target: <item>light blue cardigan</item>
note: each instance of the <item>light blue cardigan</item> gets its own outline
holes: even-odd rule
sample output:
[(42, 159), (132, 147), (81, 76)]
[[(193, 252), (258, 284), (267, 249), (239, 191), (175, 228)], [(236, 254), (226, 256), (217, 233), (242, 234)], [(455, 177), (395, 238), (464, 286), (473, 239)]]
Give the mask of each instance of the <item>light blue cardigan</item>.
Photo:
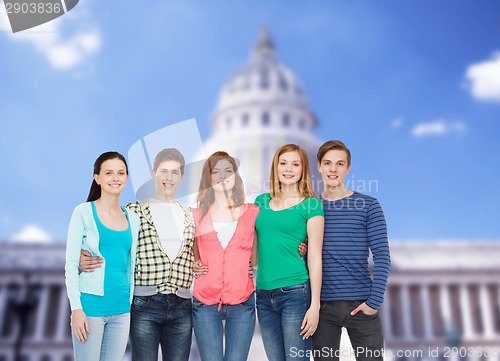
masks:
[[(80, 299), (80, 292), (103, 296), (104, 294), (105, 261), (104, 257), (102, 267), (97, 268), (92, 272), (80, 272), (79, 268), (80, 250), (87, 250), (93, 255), (102, 256), (99, 250), (99, 236), (96, 224), (94, 220), (91, 204), (90, 202), (86, 202), (75, 207), (70, 221), (67, 240), (65, 271), (65, 275), (67, 292), (70, 303), (71, 310), (82, 309), (82, 305)], [(130, 284), (130, 302), (132, 301), (134, 286), (134, 275), (137, 243), (140, 226), (140, 219), (134, 212), (126, 209), (132, 233), (132, 246), (130, 256), (130, 262), (131, 266), (128, 270), (128, 276)]]

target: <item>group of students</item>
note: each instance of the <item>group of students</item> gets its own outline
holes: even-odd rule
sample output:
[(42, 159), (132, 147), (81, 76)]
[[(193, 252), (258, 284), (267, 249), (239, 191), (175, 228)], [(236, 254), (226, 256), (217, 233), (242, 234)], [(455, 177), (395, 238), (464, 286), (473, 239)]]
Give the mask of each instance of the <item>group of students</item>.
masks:
[[(293, 144), (282, 145), (275, 153), (270, 171), (270, 192), (258, 196), (253, 204), (245, 202), (244, 185), (239, 173), (237, 161), (226, 152), (215, 152), (204, 163), (195, 209), (191, 210), (176, 200), (176, 191), (183, 179), (185, 162), (181, 152), (172, 148), (161, 150), (154, 160), (152, 175), (156, 185), (154, 197), (120, 207), (119, 198), (129, 176), (126, 161), (118, 152), (103, 153), (94, 163), (94, 178), (87, 202), (76, 207), (70, 220), (66, 258), (66, 284), (71, 307), (71, 323), (75, 360), (122, 360), (129, 336), (134, 361), (157, 361), (160, 345), (164, 361), (188, 360), (193, 328), (202, 361), (228, 361), (247, 360), (255, 327), (256, 309), (267, 359), (272, 361), (309, 360), (338, 360), (341, 330), (346, 327), (358, 360), (382, 360), (383, 338), (381, 324), (377, 311), (382, 303), (390, 267), (390, 257), (385, 219), (381, 207), (375, 198), (347, 189), (344, 181), (350, 170), (351, 158), (349, 149), (340, 141), (328, 141), (318, 149), (317, 165), (323, 181), (323, 191), (318, 198), (313, 192), (307, 155), (300, 146)], [(368, 264), (370, 249), (373, 255), (374, 268), (371, 276)], [(256, 269), (256, 284), (252, 278)]]

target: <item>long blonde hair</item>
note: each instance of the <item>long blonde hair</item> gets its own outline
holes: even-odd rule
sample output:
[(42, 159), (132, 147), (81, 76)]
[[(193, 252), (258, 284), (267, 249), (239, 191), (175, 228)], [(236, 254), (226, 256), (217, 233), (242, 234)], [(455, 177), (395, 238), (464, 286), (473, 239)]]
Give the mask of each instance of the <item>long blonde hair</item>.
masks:
[(302, 173), (298, 185), (299, 195), (302, 197), (315, 197), (312, 186), (308, 158), (306, 152), (299, 146), (295, 144), (286, 144), (279, 148), (276, 152), (273, 158), (270, 174), (270, 191), (271, 197), (275, 197), (280, 198), (281, 194), (281, 184), (279, 180), (277, 166), (278, 168), (279, 158), (282, 154), (290, 152), (297, 152), (301, 160), (302, 166)]

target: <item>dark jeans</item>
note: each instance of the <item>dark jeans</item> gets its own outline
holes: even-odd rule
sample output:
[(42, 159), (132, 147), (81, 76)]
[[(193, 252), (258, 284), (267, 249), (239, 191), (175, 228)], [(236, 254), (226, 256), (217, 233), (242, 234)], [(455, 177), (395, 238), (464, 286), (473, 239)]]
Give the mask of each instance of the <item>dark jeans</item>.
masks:
[(383, 361), (383, 349), (384, 343), (381, 322), (378, 313), (370, 316), (360, 312), (353, 316), (349, 313), (365, 301), (332, 301), (330, 302), (321, 302), (319, 324), (317, 329), (313, 336), (313, 350), (314, 360), (339, 360), (339, 351), (341, 332), (341, 328), (345, 327), (348, 333), (357, 361)]
[(188, 361), (190, 352), (192, 335), (192, 300), (181, 298), (173, 294), (166, 295), (162, 294), (158, 294), (151, 296), (134, 296), (131, 309), (131, 319), (130, 336), (132, 352), (132, 360), (137, 361), (158, 361), (158, 348), (161, 343), (163, 361)]

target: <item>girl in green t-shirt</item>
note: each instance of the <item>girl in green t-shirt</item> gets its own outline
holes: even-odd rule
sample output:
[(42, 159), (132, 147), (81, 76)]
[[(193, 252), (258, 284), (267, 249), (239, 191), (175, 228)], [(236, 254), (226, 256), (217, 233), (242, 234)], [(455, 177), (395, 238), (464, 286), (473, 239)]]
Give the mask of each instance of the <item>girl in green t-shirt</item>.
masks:
[[(319, 199), (313, 194), (307, 156), (302, 148), (294, 144), (287, 144), (278, 149), (273, 158), (270, 180), (270, 193), (259, 195), (254, 202), (261, 209), (256, 221), (256, 226), (258, 237), (258, 263), (256, 289), (258, 317), (265, 349), (267, 356), (270, 360), (309, 360), (311, 353), (311, 336), (316, 330), (319, 319), (320, 293), (322, 278), (322, 248), (324, 221), (323, 207)], [(307, 238), (308, 247), (307, 268), (297, 251), (297, 246)]]

